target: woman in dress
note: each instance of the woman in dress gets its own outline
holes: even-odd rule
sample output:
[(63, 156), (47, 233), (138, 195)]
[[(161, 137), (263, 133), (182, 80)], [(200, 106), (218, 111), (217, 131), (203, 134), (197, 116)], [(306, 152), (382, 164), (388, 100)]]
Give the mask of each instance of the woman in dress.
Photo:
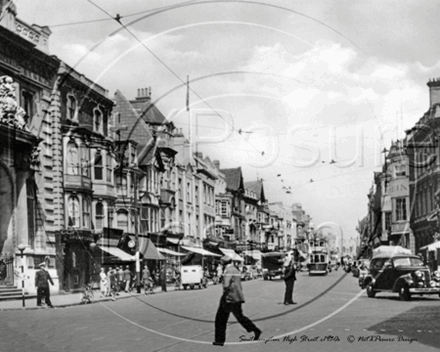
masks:
[(108, 280), (107, 276), (103, 267), (100, 270), (100, 287), (101, 297), (103, 297), (107, 296), (108, 288)]

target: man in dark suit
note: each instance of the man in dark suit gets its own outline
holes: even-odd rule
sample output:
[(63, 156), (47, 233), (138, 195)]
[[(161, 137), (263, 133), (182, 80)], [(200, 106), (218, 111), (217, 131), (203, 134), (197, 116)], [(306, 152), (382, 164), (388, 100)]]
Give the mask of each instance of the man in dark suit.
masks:
[(226, 338), (226, 329), (229, 316), (231, 312), (240, 324), (244, 327), (247, 332), (254, 332), (254, 340), (258, 340), (262, 332), (251, 320), (243, 315), (242, 308), (242, 303), (245, 303), (241, 282), (241, 274), (237, 268), (232, 263), (232, 259), (228, 256), (223, 256), (220, 260), (225, 267), (223, 274), (223, 292), (215, 319), (215, 340), (212, 345), (223, 346)]
[(286, 305), (295, 304), (297, 303), (293, 301), (293, 295), (294, 283), (296, 279), (296, 265), (294, 259), (293, 255), (288, 264), (284, 269), (285, 292), (284, 299), (284, 304)]
[(50, 296), (49, 281), (53, 287), (54, 283), (49, 273), (45, 269), (45, 261), (39, 265), (40, 269), (36, 272), (35, 279), (35, 286), (37, 289), (37, 306), (41, 306), (42, 297), (45, 301), (45, 302), (49, 307), (54, 308), (50, 300)]

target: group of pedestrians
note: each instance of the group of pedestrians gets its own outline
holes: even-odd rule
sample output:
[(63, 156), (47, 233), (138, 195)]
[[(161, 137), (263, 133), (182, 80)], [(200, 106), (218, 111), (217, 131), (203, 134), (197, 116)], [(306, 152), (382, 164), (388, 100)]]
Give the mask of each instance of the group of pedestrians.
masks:
[(100, 277), (100, 287), (101, 297), (107, 297), (111, 296), (113, 300), (115, 300), (120, 291), (130, 292), (132, 290), (134, 283), (134, 277), (128, 265), (126, 268), (118, 267), (117, 266), (114, 270), (111, 266), (106, 273), (104, 268), (101, 268)]

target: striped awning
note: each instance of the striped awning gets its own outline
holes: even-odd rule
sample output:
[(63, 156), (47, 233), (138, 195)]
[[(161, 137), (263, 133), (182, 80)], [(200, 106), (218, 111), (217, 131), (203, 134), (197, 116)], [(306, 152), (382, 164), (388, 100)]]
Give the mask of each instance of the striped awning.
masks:
[(232, 258), (233, 261), (244, 261), (244, 259), (233, 250), (231, 249), (219, 248), (224, 254)]
[(216, 254), (199, 247), (192, 247), (182, 246), (182, 248), (191, 252), (203, 255), (204, 256), (212, 256), (221, 257), (221, 255)]
[(157, 250), (163, 254), (165, 254), (175, 256), (184, 256), (187, 254), (176, 252), (175, 251), (165, 248), (157, 248)]
[(246, 250), (242, 252), (244, 254), (251, 257), (256, 260), (261, 260), (261, 251), (257, 250)]
[(135, 260), (135, 257), (131, 255), (117, 247), (99, 246), (98, 246), (100, 249), (108, 253), (113, 256), (118, 258), (122, 261), (130, 262)]

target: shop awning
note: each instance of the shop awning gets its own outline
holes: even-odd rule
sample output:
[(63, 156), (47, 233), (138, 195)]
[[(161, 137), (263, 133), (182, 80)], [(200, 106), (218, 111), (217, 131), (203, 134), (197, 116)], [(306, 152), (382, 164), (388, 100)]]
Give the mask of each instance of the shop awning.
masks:
[(176, 256), (184, 256), (187, 254), (177, 252), (164, 248), (157, 248), (158, 251), (164, 254), (166, 254)]
[(212, 256), (221, 257), (221, 255), (216, 254), (199, 247), (193, 247), (181, 246), (186, 250), (191, 251), (191, 252), (200, 254), (204, 256)]
[(425, 250), (425, 249), (429, 251), (435, 251), (440, 248), (440, 241), (438, 241), (433, 243), (432, 243), (428, 245), (421, 247), (420, 250)]
[(122, 261), (125, 261), (130, 262), (135, 260), (135, 257), (122, 250), (121, 249), (116, 247), (98, 246), (100, 249), (108, 253), (113, 256), (118, 258)]
[(228, 249), (220, 248), (221, 251), (226, 255), (232, 258), (233, 261), (244, 261), (244, 259), (233, 250), (232, 249)]
[[(148, 238), (142, 235), (138, 235), (139, 241), (139, 251), (142, 255), (144, 259), (157, 260), (165, 260), (165, 259), (161, 253), (159, 253), (156, 247), (152, 241)], [(129, 235), (132, 240), (135, 241), (135, 236), (133, 235)]]
[(384, 255), (382, 254), (389, 255), (407, 254), (411, 254), (411, 252), (409, 249), (399, 246), (389, 246), (383, 245), (373, 249), (373, 257), (374, 257), (378, 255)]
[(261, 260), (261, 251), (257, 250), (246, 250), (242, 252), (244, 254), (251, 257), (256, 260)]
[(178, 244), (182, 246), (189, 246), (194, 245), (194, 242), (190, 239), (182, 239), (180, 240), (176, 238), (167, 238), (167, 241), (173, 244)]

